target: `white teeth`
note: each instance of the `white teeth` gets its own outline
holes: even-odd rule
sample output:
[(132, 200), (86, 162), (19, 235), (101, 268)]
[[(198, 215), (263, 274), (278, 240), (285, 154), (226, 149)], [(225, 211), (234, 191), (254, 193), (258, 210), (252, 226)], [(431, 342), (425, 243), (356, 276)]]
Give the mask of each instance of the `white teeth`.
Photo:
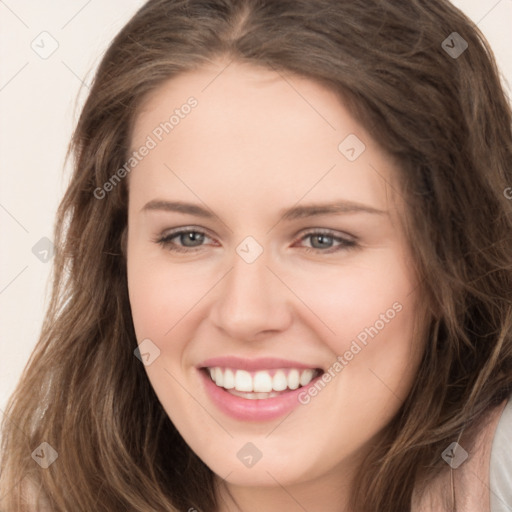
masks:
[(299, 386), (299, 371), (295, 369), (293, 369), (289, 372), (288, 377), (288, 387), (293, 390), (298, 388)]
[(253, 375), (247, 371), (243, 370), (226, 369), (219, 367), (215, 367), (207, 369), (212, 379), (218, 387), (222, 387), (228, 390), (232, 390), (235, 395), (249, 398), (245, 395), (251, 394), (251, 398), (268, 398), (276, 395), (276, 392), (280, 392), (287, 389), (294, 390), (301, 386), (305, 386), (311, 382), (317, 373), (314, 369), (278, 369), (273, 376), (266, 370), (258, 371)]
[(271, 398), (279, 395), (280, 394), (276, 392), (264, 393), (258, 393), (254, 392), (250, 393), (241, 392), (234, 390), (228, 390), (229, 393), (234, 395), (237, 396), (248, 399), (262, 399)]
[(263, 371), (259, 371), (254, 375), (253, 382), (253, 392), (270, 392), (272, 389), (272, 378), (267, 372)]
[(218, 367), (214, 369), (214, 377), (213, 377), (216, 383), (219, 387), (223, 387), (224, 375), (224, 374), (221, 368)]
[(226, 369), (224, 373), (224, 380), (223, 387), (226, 389), (231, 389), (235, 387), (235, 376), (232, 370), (230, 369)]
[(235, 389), (239, 391), (249, 392), (253, 392), (253, 380), (250, 373), (246, 371), (242, 370), (237, 370), (235, 376)]
[(303, 370), (300, 376), (300, 385), (303, 386), (307, 385), (313, 378), (315, 371), (312, 369), (305, 369), (307, 370)]
[(285, 374), (282, 370), (278, 370), (274, 375), (272, 382), (272, 386), (275, 391), (281, 391), (285, 390), (288, 386), (287, 378)]

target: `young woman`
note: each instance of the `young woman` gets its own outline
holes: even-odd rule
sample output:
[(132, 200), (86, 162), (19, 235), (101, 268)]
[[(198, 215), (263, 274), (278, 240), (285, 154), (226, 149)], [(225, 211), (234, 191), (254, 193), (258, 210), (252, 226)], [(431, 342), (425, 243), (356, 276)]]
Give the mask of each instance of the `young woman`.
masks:
[(501, 512), (512, 509), (512, 400), (512, 118), (491, 51), (477, 28), (447, 1), (329, 0), (149, 0), (117, 36), (102, 61), (72, 140), (75, 171), (57, 216), (54, 293), (40, 340), (5, 413), (1, 481), (1, 510), (272, 512), (277, 510), (330, 512), (465, 511)]

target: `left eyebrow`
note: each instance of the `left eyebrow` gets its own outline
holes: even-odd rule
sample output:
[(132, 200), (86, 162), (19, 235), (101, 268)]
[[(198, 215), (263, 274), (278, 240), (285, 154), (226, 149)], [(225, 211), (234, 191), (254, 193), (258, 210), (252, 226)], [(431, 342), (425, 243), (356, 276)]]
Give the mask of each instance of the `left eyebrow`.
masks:
[(281, 211), (280, 216), (283, 220), (293, 220), (303, 218), (323, 215), (336, 214), (364, 213), (381, 215), (385, 215), (389, 212), (363, 204), (345, 200), (344, 200), (331, 203), (323, 204), (316, 203), (307, 205), (297, 206), (287, 209)]

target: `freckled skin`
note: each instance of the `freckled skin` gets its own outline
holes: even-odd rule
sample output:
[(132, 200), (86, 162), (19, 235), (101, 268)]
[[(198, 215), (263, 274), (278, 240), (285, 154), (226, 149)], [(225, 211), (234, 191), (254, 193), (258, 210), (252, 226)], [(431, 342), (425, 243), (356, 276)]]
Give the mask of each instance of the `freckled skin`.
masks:
[[(220, 73), (226, 63), (179, 75), (152, 94), (142, 108), (133, 129), (132, 148), (140, 147), (155, 128), (193, 95), (198, 103), (129, 174), (128, 284), (135, 329), (139, 343), (147, 337), (160, 348), (160, 356), (145, 370), (162, 404), (186, 442), (227, 485), (244, 510), (304, 510), (340, 511), (356, 466), (405, 399), (418, 368), (421, 351), (413, 329), (418, 312), (417, 282), (406, 241), (396, 219), (406, 211), (390, 185), (396, 177), (392, 162), (330, 91), (307, 79), (287, 75), (288, 82), (270, 70), (233, 63)], [(331, 381), (306, 405), (299, 405), (287, 417), (265, 422), (241, 422), (219, 411), (204, 392), (197, 366), (207, 358), (228, 355), (292, 359), (326, 369), (348, 350), (356, 336), (379, 320), (383, 326)], [(313, 203), (326, 203), (339, 200), (353, 201), (388, 212), (382, 215), (359, 213), (321, 216), (284, 221), (280, 215), (281, 209)], [(184, 253), (154, 242), (174, 228), (191, 227), (207, 233), (203, 241)], [(141, 211), (146, 203), (155, 199), (190, 202), (210, 209), (216, 216), (209, 219), (176, 212)], [(366, 146), (362, 154), (352, 162), (337, 149), (348, 134), (355, 134)], [(314, 229), (331, 230), (334, 236), (358, 241), (356, 248), (342, 248), (336, 239), (324, 239), (325, 246), (304, 234)], [(264, 251), (249, 264), (235, 250), (250, 235)], [(249, 441), (263, 454), (251, 469), (243, 465), (236, 453)], [(380, 320), (395, 302), (403, 306), (391, 321)], [(237, 510), (226, 501), (220, 511)], [(183, 249), (185, 236), (172, 241)]]

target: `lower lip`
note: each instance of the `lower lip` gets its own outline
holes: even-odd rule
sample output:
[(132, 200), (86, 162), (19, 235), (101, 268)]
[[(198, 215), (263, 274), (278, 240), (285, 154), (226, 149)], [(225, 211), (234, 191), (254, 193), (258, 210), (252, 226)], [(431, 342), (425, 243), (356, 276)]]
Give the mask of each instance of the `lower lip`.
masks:
[(301, 404), (298, 399), (299, 394), (307, 392), (308, 388), (314, 385), (321, 375), (318, 376), (307, 385), (294, 390), (289, 391), (275, 397), (264, 399), (247, 399), (233, 395), (223, 388), (216, 385), (210, 378), (205, 370), (199, 370), (204, 383), (205, 389), (212, 402), (224, 413), (238, 420), (249, 421), (266, 421), (278, 418), (290, 412)]

